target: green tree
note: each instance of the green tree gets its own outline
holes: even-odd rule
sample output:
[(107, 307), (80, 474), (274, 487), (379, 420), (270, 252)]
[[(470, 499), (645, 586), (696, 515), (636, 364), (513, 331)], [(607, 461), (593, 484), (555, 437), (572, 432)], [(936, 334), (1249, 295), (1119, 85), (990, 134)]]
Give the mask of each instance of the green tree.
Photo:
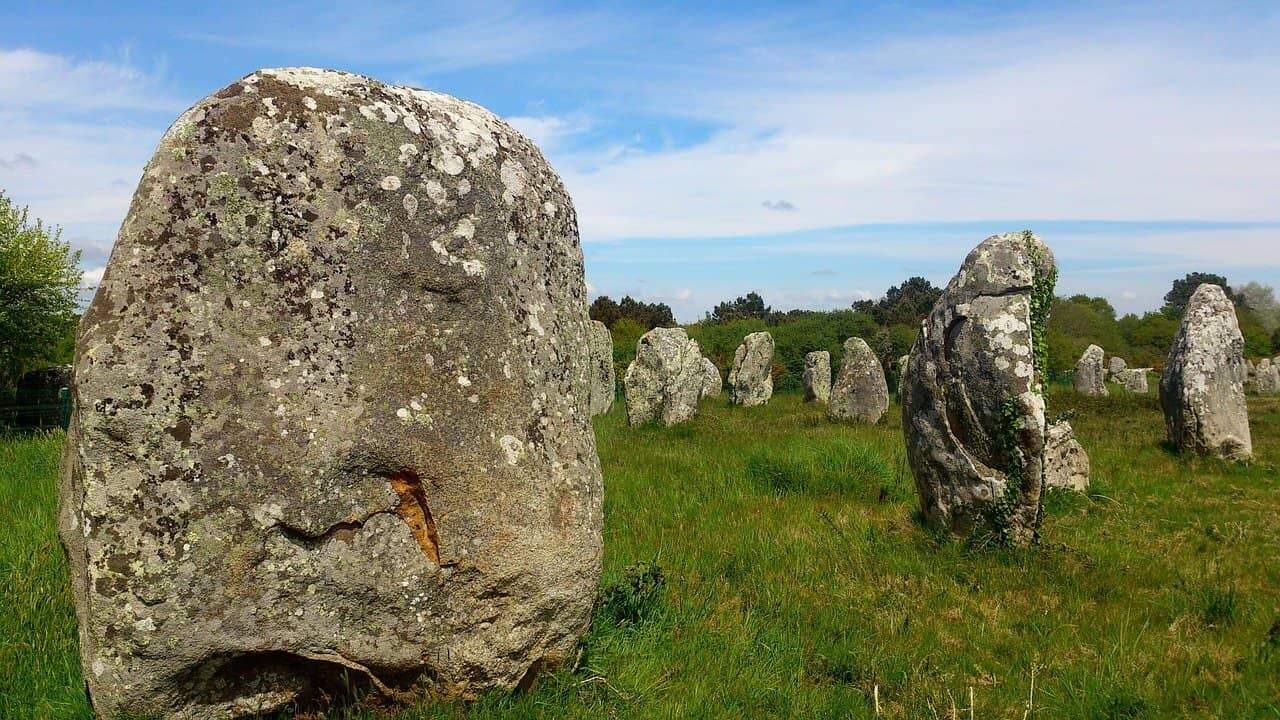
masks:
[(853, 304), (854, 310), (868, 314), (879, 324), (883, 326), (898, 324), (917, 326), (922, 318), (929, 313), (941, 294), (943, 289), (933, 286), (925, 277), (910, 277), (900, 285), (890, 287), (879, 301), (859, 301)]
[(1252, 281), (1240, 287), (1237, 291), (1243, 305), (1251, 309), (1259, 322), (1269, 332), (1273, 332), (1280, 328), (1280, 305), (1275, 296), (1274, 290), (1271, 286)]
[(55, 362), (61, 346), (76, 324), (77, 297), (82, 275), (78, 267), (80, 253), (61, 240), (61, 229), (45, 226), (41, 220), (30, 221), (27, 208), (19, 208), (0, 192), (0, 393), (10, 394), (21, 376), (27, 372)]
[(744, 297), (739, 297), (734, 300), (720, 303), (706, 316), (706, 322), (723, 323), (737, 320), (754, 319), (767, 320), (772, 313), (772, 309), (766, 305), (762, 297), (754, 291), (749, 293)]
[(663, 303), (648, 303), (624, 296), (620, 302), (613, 301), (610, 297), (602, 295), (596, 298), (589, 308), (589, 316), (611, 328), (621, 319), (628, 318), (643, 326), (647, 330), (656, 327), (671, 327), (675, 325), (674, 315), (670, 307)]
[(1170, 290), (1164, 297), (1165, 305), (1162, 311), (1173, 317), (1181, 317), (1191, 296), (1200, 285), (1205, 283), (1219, 285), (1233, 302), (1238, 302), (1235, 294), (1228, 284), (1225, 277), (1210, 273), (1193, 272), (1180, 279), (1174, 281)]

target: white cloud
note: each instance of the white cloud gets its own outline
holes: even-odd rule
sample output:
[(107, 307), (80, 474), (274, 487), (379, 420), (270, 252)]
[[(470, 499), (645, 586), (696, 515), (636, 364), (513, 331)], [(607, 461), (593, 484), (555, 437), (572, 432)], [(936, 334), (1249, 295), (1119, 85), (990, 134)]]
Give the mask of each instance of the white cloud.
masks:
[(112, 108), (177, 111), (181, 109), (175, 101), (161, 94), (159, 73), (150, 73), (140, 70), (128, 62), (90, 61), (77, 61), (65, 56), (28, 49), (0, 49), (0, 109), (53, 107), (61, 111)]
[[(916, 38), (776, 68), (760, 66), (747, 83), (700, 78), (651, 87), (651, 95), (695, 118), (726, 129), (691, 147), (643, 153), (558, 155), (556, 159), (575, 198), (586, 240), (754, 234), (875, 222), (908, 222), (1005, 218), (1189, 219), (1277, 219), (1274, 188), (1280, 187), (1280, 143), (1273, 128), (1280, 126), (1280, 69), (1274, 49), (1239, 55), (1163, 28), (1125, 28), (1088, 40), (1054, 26), (967, 37)], [(798, 210), (775, 213), (761, 199), (787, 197)]]
[(582, 117), (532, 116), (511, 116), (503, 119), (508, 123), (528, 137), (545, 153), (555, 152), (560, 149), (565, 140), (586, 130), (590, 127), (589, 121)]
[(94, 287), (100, 283), (105, 273), (105, 266), (96, 266), (84, 271), (82, 278), (82, 286), (87, 287)]

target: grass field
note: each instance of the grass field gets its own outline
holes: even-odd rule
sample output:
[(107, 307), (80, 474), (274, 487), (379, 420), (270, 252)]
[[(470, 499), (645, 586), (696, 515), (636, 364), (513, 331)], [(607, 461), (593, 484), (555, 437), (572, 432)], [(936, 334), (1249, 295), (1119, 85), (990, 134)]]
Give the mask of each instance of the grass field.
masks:
[[(405, 711), (399, 718), (655, 718), (876, 717), (911, 718), (1280, 718), (1280, 400), (1250, 399), (1257, 461), (1247, 467), (1171, 456), (1163, 447), (1163, 425), (1154, 396), (1090, 400), (1065, 391), (1050, 397), (1052, 410), (1075, 410), (1074, 424), (1093, 461), (1091, 496), (1053, 493), (1048, 501), (1042, 547), (1022, 552), (933, 537), (918, 525), (896, 406), (881, 427), (835, 425), (797, 396), (777, 396), (768, 407), (743, 409), (712, 399), (694, 422), (678, 428), (627, 429), (620, 404), (596, 424), (606, 487), (605, 600), (577, 667), (546, 676), (529, 692)], [(74, 620), (54, 525), (55, 481), (61, 435), (0, 441), (0, 716), (7, 718), (90, 718), (75, 656)], [(348, 709), (331, 717), (373, 717), (373, 712)], [(648, 572), (625, 571), (644, 562)]]

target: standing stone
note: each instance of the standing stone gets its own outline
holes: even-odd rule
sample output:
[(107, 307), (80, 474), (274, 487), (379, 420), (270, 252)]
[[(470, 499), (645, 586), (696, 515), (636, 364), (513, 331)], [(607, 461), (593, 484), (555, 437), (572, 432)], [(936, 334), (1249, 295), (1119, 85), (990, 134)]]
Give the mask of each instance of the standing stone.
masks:
[(1244, 388), (1246, 393), (1259, 394), (1259, 389), (1257, 382), (1257, 370), (1255, 364), (1250, 360), (1246, 358), (1244, 361)]
[(1114, 376), (1113, 380), (1123, 387), (1127, 392), (1137, 394), (1145, 394), (1149, 392), (1148, 379), (1148, 374), (1153, 368), (1131, 368), (1122, 370)]
[(1252, 447), (1247, 408), (1242, 384), (1244, 376), (1243, 340), (1232, 303), (1218, 285), (1201, 284), (1190, 298), (1178, 333), (1173, 342), (1160, 383), (1160, 397), (1165, 416), (1169, 440), (1179, 450), (1238, 460), (1251, 458)]
[(888, 409), (888, 389), (882, 366), (872, 350), (861, 338), (852, 337), (845, 340), (840, 370), (832, 387), (827, 411), (831, 417), (872, 424), (877, 423)]
[(714, 363), (709, 358), (703, 357), (702, 361), (703, 367), (703, 384), (701, 394), (702, 397), (717, 397), (721, 394), (723, 383), (719, 370)]
[(1263, 358), (1253, 370), (1252, 391), (1262, 395), (1271, 395), (1280, 394), (1280, 363), (1269, 358)]
[(1100, 397), (1107, 396), (1109, 392), (1106, 386), (1103, 364), (1104, 350), (1096, 345), (1090, 345), (1085, 351), (1077, 363), (1075, 370), (1073, 381), (1074, 388), (1082, 394), (1093, 397)]
[(1118, 356), (1113, 356), (1108, 360), (1107, 373), (1109, 379), (1113, 379), (1126, 370), (1127, 364), (1125, 360)]
[(904, 355), (899, 357), (896, 363), (897, 381), (896, 393), (900, 403), (909, 359), (909, 355)]
[(613, 350), (611, 333), (604, 323), (592, 320), (589, 331), (590, 377), (590, 414), (594, 416), (606, 413), (611, 407), (616, 395), (616, 381), (613, 360)]
[(805, 401), (828, 402), (830, 396), (832, 379), (829, 351), (814, 351), (806, 354), (805, 359), (805, 365), (802, 378), (805, 392), (804, 396)]
[(684, 328), (653, 328), (637, 341), (636, 358), (629, 366), (624, 378), (624, 385), (629, 425), (637, 426), (656, 421), (667, 427), (690, 420), (696, 415), (700, 398), (705, 386), (705, 367), (698, 343), (688, 338)]
[(930, 527), (965, 535), (979, 526), (987, 526), (1011, 543), (1025, 544), (1035, 541), (1041, 512), (1046, 428), (1041, 376), (1046, 322), (1057, 271), (1050, 249), (1030, 232), (992, 236), (972, 251), (926, 318), (911, 351), (903, 392), (903, 424), (909, 463), (915, 477), (924, 517)]
[(586, 292), (575, 212), (560, 180), (531, 142), (489, 112), (456, 98), (332, 71), (291, 68), (257, 71), (194, 106), (174, 122), (146, 167), (98, 290), (80, 325), (75, 364), (75, 409), (63, 461), (58, 524), (70, 565), (84, 675), (97, 713), (203, 720), (300, 709), (351, 686), (370, 697), (395, 698), (429, 689), (450, 695), (514, 686), (569, 657), (588, 624), (601, 564), (601, 476), (589, 414)]
[(1084, 492), (1089, 488), (1090, 462), (1087, 454), (1074, 435), (1073, 429), (1069, 422), (1063, 420), (1049, 425), (1046, 432), (1044, 470), (1046, 487), (1055, 487)]
[(735, 352), (734, 362), (729, 377), (731, 399), (734, 404), (745, 406), (756, 406), (766, 404), (772, 396), (773, 387), (772, 374), (772, 363), (774, 351), (774, 342), (770, 333), (761, 331), (749, 334)]

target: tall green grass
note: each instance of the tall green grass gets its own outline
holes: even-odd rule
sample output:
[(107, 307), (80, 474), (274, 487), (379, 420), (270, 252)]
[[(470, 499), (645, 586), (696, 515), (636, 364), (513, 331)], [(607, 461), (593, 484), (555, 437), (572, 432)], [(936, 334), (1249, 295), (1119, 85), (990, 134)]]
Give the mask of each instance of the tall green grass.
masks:
[[(932, 535), (920, 527), (896, 408), (876, 427), (832, 423), (819, 408), (783, 394), (763, 408), (737, 408), (713, 398), (687, 426), (627, 429), (621, 405), (596, 422), (605, 483), (605, 574), (600, 611), (575, 666), (546, 675), (526, 693), (492, 693), (471, 704), (421, 705), (398, 718), (872, 718), (942, 718), (967, 717), (971, 691), (976, 718), (1280, 718), (1280, 401), (1251, 399), (1256, 462), (1243, 466), (1170, 454), (1154, 395), (1094, 400), (1059, 391), (1049, 398), (1053, 411), (1068, 410), (1094, 465), (1090, 495), (1049, 494), (1041, 547), (1029, 550), (982, 548)], [(60, 551), (54, 540), (52, 505), (58, 437), (5, 444), (3, 468), (6, 521), (0, 532), (7, 574), (20, 564), (28, 578), (0, 589), (8, 678), (0, 679), (10, 717), (86, 717), (73, 655), (74, 635)], [(373, 711), (347, 708), (330, 717), (372, 718)], [(8, 469), (23, 463), (30, 468), (15, 482)]]

